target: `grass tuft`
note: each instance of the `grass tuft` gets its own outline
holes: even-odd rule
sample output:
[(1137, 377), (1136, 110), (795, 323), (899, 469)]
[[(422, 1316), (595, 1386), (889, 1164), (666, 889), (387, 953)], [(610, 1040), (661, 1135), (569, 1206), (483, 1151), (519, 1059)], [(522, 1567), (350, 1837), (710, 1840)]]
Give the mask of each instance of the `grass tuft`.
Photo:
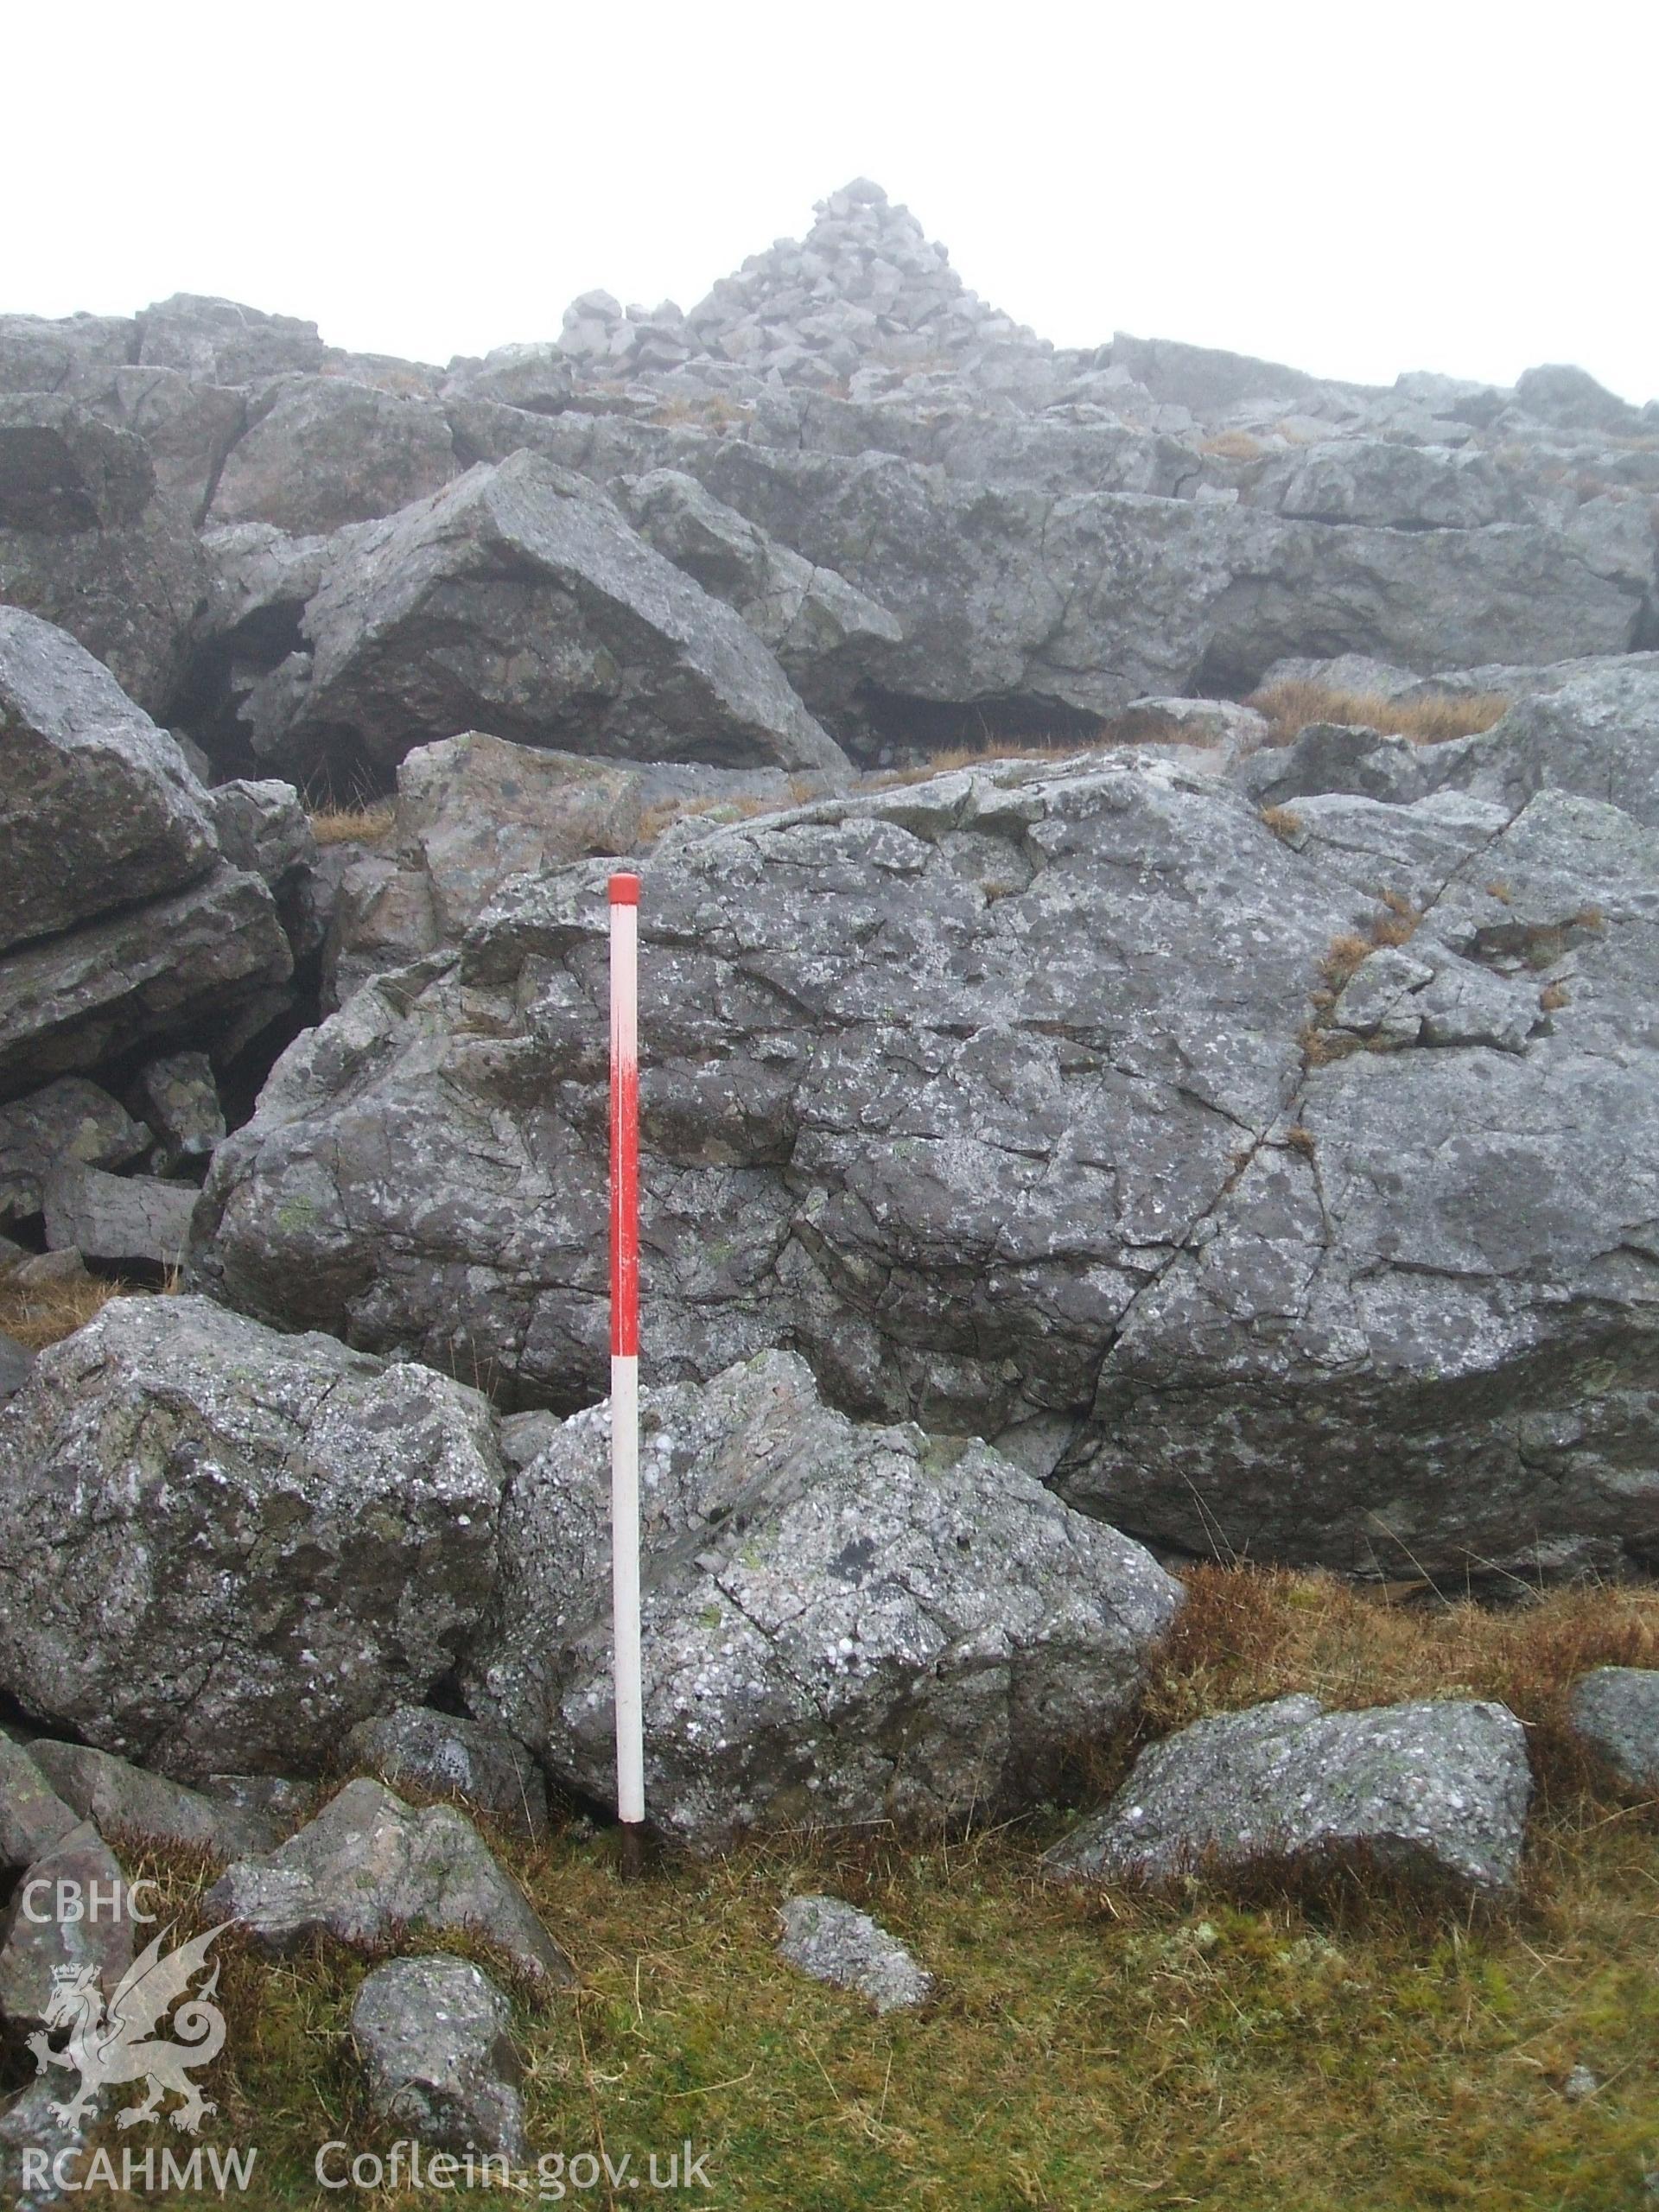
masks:
[(311, 813), (309, 818), (313, 834), (321, 847), (351, 842), (375, 845), (384, 843), (392, 832), (396, 820), (396, 807), (391, 800), (352, 805), (328, 805)]
[(1233, 428), (1211, 435), (1198, 441), (1198, 451), (1205, 455), (1241, 461), (1248, 461), (1261, 458), (1267, 449), (1262, 442), (1248, 431)]
[(116, 1281), (85, 1274), (67, 1280), (24, 1287), (9, 1279), (0, 1279), (0, 1332), (30, 1351), (38, 1351), (65, 1338), (89, 1323), (112, 1298), (132, 1294), (132, 1286)]
[(1495, 725), (1513, 702), (1498, 694), (1447, 694), (1408, 700), (1389, 699), (1380, 694), (1349, 692), (1308, 680), (1294, 680), (1271, 685), (1253, 694), (1245, 703), (1265, 716), (1270, 725), (1269, 744), (1290, 743), (1302, 728), (1316, 721), (1370, 728), (1384, 734), (1399, 734), (1420, 744), (1434, 744), (1484, 732)]
[(66, 1338), (90, 1323), (111, 1300), (121, 1297), (177, 1294), (183, 1281), (179, 1269), (168, 1268), (160, 1286), (83, 1273), (61, 1281), (32, 1285), (19, 1284), (12, 1274), (0, 1278), (0, 1332), (27, 1349), (36, 1352)]

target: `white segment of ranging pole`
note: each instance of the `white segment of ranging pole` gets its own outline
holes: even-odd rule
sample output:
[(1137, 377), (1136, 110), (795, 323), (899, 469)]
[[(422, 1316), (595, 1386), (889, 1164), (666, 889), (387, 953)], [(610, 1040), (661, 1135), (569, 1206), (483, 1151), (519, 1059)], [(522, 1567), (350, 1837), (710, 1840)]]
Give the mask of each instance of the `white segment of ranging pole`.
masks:
[(638, 875), (617, 873), (609, 880), (611, 1099), (610, 1126), (610, 1205), (612, 1335), (611, 1393), (613, 1665), (618, 1808), (626, 1839), (637, 1842), (645, 1818), (639, 1567), (639, 1414), (638, 1064)]

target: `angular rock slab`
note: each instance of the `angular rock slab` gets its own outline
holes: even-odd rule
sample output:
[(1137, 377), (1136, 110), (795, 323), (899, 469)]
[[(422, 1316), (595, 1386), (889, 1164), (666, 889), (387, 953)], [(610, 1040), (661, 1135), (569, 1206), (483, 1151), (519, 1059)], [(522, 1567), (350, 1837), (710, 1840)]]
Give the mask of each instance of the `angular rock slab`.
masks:
[(135, 706), (155, 716), (167, 715), (187, 669), (195, 611), (207, 589), (208, 569), (189, 513), (181, 503), (157, 496), (132, 519), (113, 520), (96, 529), (48, 531), (0, 526), (0, 600), (63, 629), (104, 664)]
[(506, 1999), (479, 1967), (459, 1958), (441, 1955), (394, 1960), (368, 1974), (359, 1986), (351, 2011), (352, 2034), (365, 2069), (371, 2104), (383, 2120), (436, 2149), (504, 2155), (517, 2167), (525, 2158), (520, 2065), (511, 2040), (511, 2009)]
[(9, 1736), (0, 1732), (0, 1872), (14, 1872), (47, 1853), (86, 1817), (56, 1793), (38, 1762)]
[(156, 489), (156, 470), (142, 439), (95, 418), (67, 398), (43, 394), (0, 398), (0, 527), (54, 532), (73, 532), (137, 519)]
[[(698, 1850), (720, 1849), (747, 1827), (799, 1822), (957, 1821), (1041, 1794), (1070, 1747), (1116, 1719), (1136, 1693), (1147, 1649), (1175, 1617), (1179, 1588), (1137, 1544), (1070, 1510), (981, 1443), (934, 1444), (914, 1427), (861, 1428), (823, 1404), (800, 1358), (772, 1351), (715, 1380), (657, 1393), (646, 1411), (643, 1588), (646, 1795), (654, 1823)], [(491, 1713), (580, 1792), (607, 1798), (613, 1786), (607, 1421), (602, 1408), (570, 1420), (549, 1450), (516, 1478), (502, 1523), (500, 1592), (465, 1677), (474, 1710)]]
[(465, 1816), (446, 1806), (414, 1811), (378, 1782), (361, 1777), (346, 1784), (319, 1815), (266, 1857), (233, 1863), (208, 1895), (208, 1907), (244, 1924), (262, 1947), (280, 1954), (324, 1931), (348, 1942), (375, 1943), (396, 1930), (472, 1930), (502, 1949), (533, 1980), (565, 1986), (575, 1979), (568, 1960)]
[(139, 1089), (146, 1115), (172, 1160), (206, 1157), (226, 1135), (226, 1123), (211, 1062), (207, 1053), (188, 1052), (166, 1056), (150, 1063), (140, 1072)]
[(1545, 694), (1519, 700), (1490, 731), (1452, 745), (1427, 748), (1421, 755), (1427, 788), (1462, 788), (1516, 810), (1541, 790), (1554, 789), (1612, 804), (1639, 823), (1659, 827), (1659, 665), (1651, 656), (1635, 656), (1628, 667), (1612, 659)]
[(628, 852), (639, 835), (641, 779), (632, 771), (579, 755), (512, 744), (481, 732), (471, 732), (407, 753), (398, 767), (396, 836), (399, 849), (421, 867), (430, 887), (435, 919), (441, 937), (459, 938), (502, 882), (517, 873), (548, 870), (590, 855)]
[(177, 890), (212, 869), (219, 847), (203, 793), (175, 742), (128, 698), (109, 671), (65, 632), (15, 606), (0, 606), (0, 948), (55, 934), (108, 909)]
[(271, 387), (246, 434), (232, 448), (214, 490), (209, 520), (217, 525), (262, 520), (294, 534), (326, 533), (346, 524), (380, 518), (436, 492), (459, 473), (449, 429), (441, 409), (425, 398), (397, 396), (338, 377), (320, 378), (298, 375)]
[[(902, 790), (825, 801), (671, 847), (654, 860), (641, 917), (645, 1188), (657, 1376), (704, 1379), (770, 1343), (788, 1342), (847, 1409), (989, 1438), (1114, 1525), (1190, 1550), (1319, 1560), (1344, 1571), (1537, 1573), (1659, 1558), (1659, 1401), (1652, 1387), (1659, 1183), (1659, 861), (1649, 827), (1590, 798), (1541, 791), (1518, 809), (1448, 790), (1404, 807), (1343, 795), (1300, 800), (1294, 846), (1222, 783), (1135, 756), (966, 770)], [(195, 1230), (198, 1278), (248, 1311), (496, 1375), (505, 1402), (571, 1409), (606, 1389), (605, 1173), (604, 870), (582, 866), (504, 888), (456, 956), (356, 999), (283, 1057), (252, 1122), (219, 1151)], [(1433, 954), (1433, 999), (1402, 1050), (1309, 1052), (1334, 941), (1413, 927), (1386, 900), (1405, 901)]]
[(106, 1262), (143, 1261), (170, 1267), (181, 1265), (188, 1243), (191, 1221), (200, 1192), (191, 1184), (166, 1181), (153, 1176), (118, 1177), (74, 1164), (60, 1169), (48, 1180), (42, 1197), (48, 1243), (52, 1249), (75, 1249), (87, 1258)]
[(270, 892), (259, 877), (222, 865), (197, 884), (124, 912), (105, 915), (70, 933), (16, 949), (0, 969), (0, 1095), (29, 1090), (62, 1074), (91, 1071), (137, 1044), (171, 1039), (213, 1021), (228, 1038), (233, 1023), (252, 1023), (250, 1036), (286, 1007), (294, 959)]
[[(92, 1967), (106, 1999), (111, 1996), (133, 1958), (133, 1923), (126, 1910), (126, 1884), (122, 1866), (89, 1821), (71, 1829), (26, 1869), (18, 1882), (0, 1934), (0, 2018), (16, 2031), (44, 2030), (57, 1973), (81, 1967)], [(79, 1909), (59, 1913), (60, 1885), (63, 1885)], [(95, 1883), (101, 1908), (95, 1918), (90, 1908)]]
[(1574, 1683), (1569, 1702), (1569, 1719), (1574, 1732), (1610, 1765), (1625, 1788), (1640, 1791), (1659, 1790), (1659, 1670), (1610, 1666), (1591, 1671)]
[(853, 1990), (869, 1999), (878, 2014), (918, 2006), (932, 1994), (933, 1977), (918, 1964), (908, 1949), (871, 1916), (836, 1897), (798, 1894), (786, 1899), (779, 1910), (782, 1932), (778, 1946), (779, 1955), (813, 1978)]
[(90, 1325), (41, 1357), (29, 1382), (0, 1413), (0, 1682), (30, 1710), (108, 1749), (186, 1779), (219, 1770), (319, 1770), (357, 1719), (424, 1690), (451, 1669), (491, 1590), (501, 1471), (486, 1402), (473, 1391), (416, 1364), (387, 1364), (321, 1338), (286, 1338), (195, 1297), (113, 1300)]
[[(65, 2126), (53, 2108), (62, 2104), (63, 2085), (49, 2075), (30, 2082), (0, 2113), (0, 2193), (13, 2212), (45, 2212), (77, 2202), (85, 2163), (79, 2157), (90, 2136), (105, 2121), (122, 2093), (107, 2086), (94, 2094), (79, 2117)], [(46, 2160), (44, 2184), (37, 2183), (41, 2156)], [(65, 2177), (62, 2187), (54, 2177), (54, 2169)]]
[(344, 1749), (347, 1760), (367, 1766), (397, 1789), (415, 1789), (432, 1796), (455, 1795), (532, 1840), (546, 1834), (549, 1827), (546, 1779), (531, 1757), (504, 1732), (479, 1722), (424, 1707), (405, 1707), (357, 1725), (346, 1736)]
[(276, 1839), (272, 1824), (90, 1746), (43, 1738), (31, 1744), (29, 1756), (77, 1817), (92, 1821), (103, 1834), (118, 1829), (148, 1840), (205, 1849), (223, 1859), (270, 1848)]
[(141, 1154), (151, 1140), (149, 1128), (129, 1116), (118, 1102), (94, 1084), (80, 1078), (65, 1078), (0, 1109), (0, 1217), (24, 1217), (41, 1211), (45, 1186), (56, 1168), (68, 1162), (102, 1170), (121, 1166)]
[(365, 761), (384, 772), (426, 734), (481, 728), (509, 739), (625, 757), (703, 759), (742, 765), (836, 769), (845, 761), (743, 621), (648, 546), (591, 485), (524, 452), (496, 467), (481, 464), (442, 493), (359, 535), (331, 567), (304, 617), (315, 658), (286, 676), (270, 709), (252, 708), (254, 749), (276, 764), (305, 771), (324, 760)]
[(1512, 1892), (1518, 1877), (1532, 1784), (1522, 1726), (1504, 1706), (1480, 1701), (1427, 1701), (1353, 1712), (1326, 1712), (1313, 1696), (1296, 1694), (1199, 1722), (1144, 1751), (1111, 1803), (1045, 1854), (1044, 1871), (1058, 1879), (1166, 1883), (1192, 1872), (1226, 1876), (1262, 1867), (1305, 1872), (1353, 1862), (1377, 1864), (1496, 1897)]

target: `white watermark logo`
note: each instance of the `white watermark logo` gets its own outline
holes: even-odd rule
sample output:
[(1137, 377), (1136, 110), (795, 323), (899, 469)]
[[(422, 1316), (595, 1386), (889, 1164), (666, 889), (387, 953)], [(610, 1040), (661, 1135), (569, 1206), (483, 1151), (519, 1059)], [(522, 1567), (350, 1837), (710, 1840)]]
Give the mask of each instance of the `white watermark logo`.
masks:
[[(75, 2094), (50, 2107), (54, 2118), (63, 2127), (78, 2127), (106, 2087), (145, 2082), (148, 2094), (116, 2114), (122, 2128), (156, 2118), (169, 2094), (183, 2101), (168, 2115), (175, 2126), (194, 2135), (203, 2117), (215, 2109), (190, 2077), (194, 2070), (208, 2065), (224, 2046), (224, 2014), (211, 2000), (219, 1983), (218, 1962), (202, 1987), (191, 1997), (190, 1984), (207, 1969), (209, 1948), (228, 1922), (168, 1952), (162, 1949), (171, 1927), (155, 1936), (127, 1970), (106, 2004), (95, 1964), (84, 1963), (55, 1968), (43, 2028), (28, 2037), (39, 2075), (55, 2067), (80, 2075)], [(80, 1919), (86, 1904), (79, 1898), (59, 1900), (60, 1919)], [(22, 1910), (32, 1919), (54, 1917), (36, 1911), (26, 1895)], [(62, 2047), (54, 2049), (50, 2037), (64, 2028), (69, 2031)], [(155, 2032), (175, 2006), (169, 2034)], [(130, 1910), (128, 1916), (148, 1919), (154, 1916)]]
[(394, 2142), (388, 2154), (353, 2149), (341, 2139), (321, 2145), (315, 2159), (315, 2178), (324, 2190), (469, 2191), (491, 2188), (552, 2203), (602, 2190), (613, 2204), (618, 2191), (713, 2190), (715, 2184), (709, 2170), (713, 2148), (695, 2152), (689, 2139), (664, 2157), (653, 2151), (642, 2166), (632, 2154), (545, 2152), (532, 2167), (513, 2168), (506, 2156), (434, 2152), (412, 2138)]

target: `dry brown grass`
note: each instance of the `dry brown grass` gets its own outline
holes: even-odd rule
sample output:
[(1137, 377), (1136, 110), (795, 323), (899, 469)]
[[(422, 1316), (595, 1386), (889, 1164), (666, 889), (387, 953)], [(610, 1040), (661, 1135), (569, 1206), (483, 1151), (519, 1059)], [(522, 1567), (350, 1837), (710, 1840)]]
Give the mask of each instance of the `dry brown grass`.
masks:
[(0, 1332), (30, 1351), (39, 1351), (60, 1341), (87, 1325), (116, 1297), (153, 1294), (175, 1295), (182, 1285), (179, 1271), (169, 1269), (160, 1287), (83, 1274), (62, 1281), (30, 1285), (19, 1284), (13, 1274), (0, 1278)]
[(1293, 842), (1305, 828), (1304, 818), (1292, 809), (1283, 806), (1268, 806), (1261, 810), (1260, 820), (1276, 836), (1285, 842)]
[(1363, 1049), (1379, 1051), (1394, 1049), (1389, 1039), (1363, 1039), (1331, 1028), (1331, 1014), (1343, 989), (1371, 952), (1384, 947), (1401, 947), (1410, 941), (1422, 923), (1423, 914), (1403, 893), (1385, 892), (1382, 906), (1363, 931), (1341, 932), (1331, 941), (1320, 960), (1319, 985), (1309, 995), (1314, 1013), (1300, 1034), (1306, 1067), (1324, 1065)]
[(309, 819), (314, 836), (321, 847), (352, 842), (378, 846), (390, 836), (396, 823), (396, 807), (391, 800), (352, 805), (328, 805), (311, 813)]
[(1207, 436), (1198, 442), (1198, 450), (1204, 455), (1242, 461), (1252, 461), (1262, 457), (1266, 449), (1261, 442), (1249, 432), (1240, 429), (1229, 429)]
[(671, 396), (663, 399), (647, 418), (658, 427), (693, 427), (721, 430), (747, 420), (753, 409), (722, 394), (715, 393), (702, 397)]
[(0, 1331), (29, 1350), (38, 1351), (63, 1339), (90, 1322), (112, 1298), (126, 1294), (128, 1285), (83, 1274), (64, 1281), (30, 1286), (17, 1285), (12, 1279), (0, 1279)]
[(1245, 703), (1265, 716), (1270, 726), (1269, 742), (1277, 746), (1291, 742), (1301, 728), (1318, 721), (1373, 728), (1384, 734), (1397, 734), (1420, 744), (1435, 744), (1484, 732), (1494, 726), (1513, 702), (1499, 694), (1448, 694), (1404, 701), (1389, 699), (1380, 694), (1351, 692), (1300, 678), (1272, 685), (1254, 693)]
[(793, 778), (783, 795), (771, 796), (753, 794), (726, 798), (670, 797), (646, 809), (642, 814), (637, 842), (641, 848), (655, 844), (671, 823), (683, 819), (707, 820), (712, 824), (734, 824), (768, 815), (782, 813), (810, 802), (818, 794), (810, 779)]
[(1297, 1691), (1308, 1691), (1333, 1707), (1350, 1707), (1451, 1695), (1495, 1699), (1509, 1706), (1527, 1727), (1535, 1770), (1547, 1789), (1560, 1799), (1596, 1785), (1594, 1770), (1566, 1723), (1566, 1696), (1580, 1674), (1602, 1665), (1652, 1667), (1659, 1662), (1659, 1590), (1649, 1586), (1578, 1586), (1540, 1592), (1520, 1588), (1516, 1604), (1496, 1608), (1421, 1582), (1376, 1591), (1330, 1575), (1288, 1569), (1205, 1565), (1185, 1575), (1188, 1600), (1162, 1653), (1143, 1717), (1143, 1732), (1159, 1736), (1198, 1719)]
[(912, 786), (956, 771), (990, 766), (1004, 761), (1060, 762), (1074, 760), (1109, 741), (1103, 739), (1006, 741), (989, 739), (980, 744), (941, 748), (913, 766), (876, 772), (867, 779), (868, 787), (875, 791)]
[(1371, 937), (1356, 932), (1342, 932), (1332, 940), (1321, 959), (1320, 972), (1326, 986), (1333, 993), (1340, 991), (1375, 947)]

